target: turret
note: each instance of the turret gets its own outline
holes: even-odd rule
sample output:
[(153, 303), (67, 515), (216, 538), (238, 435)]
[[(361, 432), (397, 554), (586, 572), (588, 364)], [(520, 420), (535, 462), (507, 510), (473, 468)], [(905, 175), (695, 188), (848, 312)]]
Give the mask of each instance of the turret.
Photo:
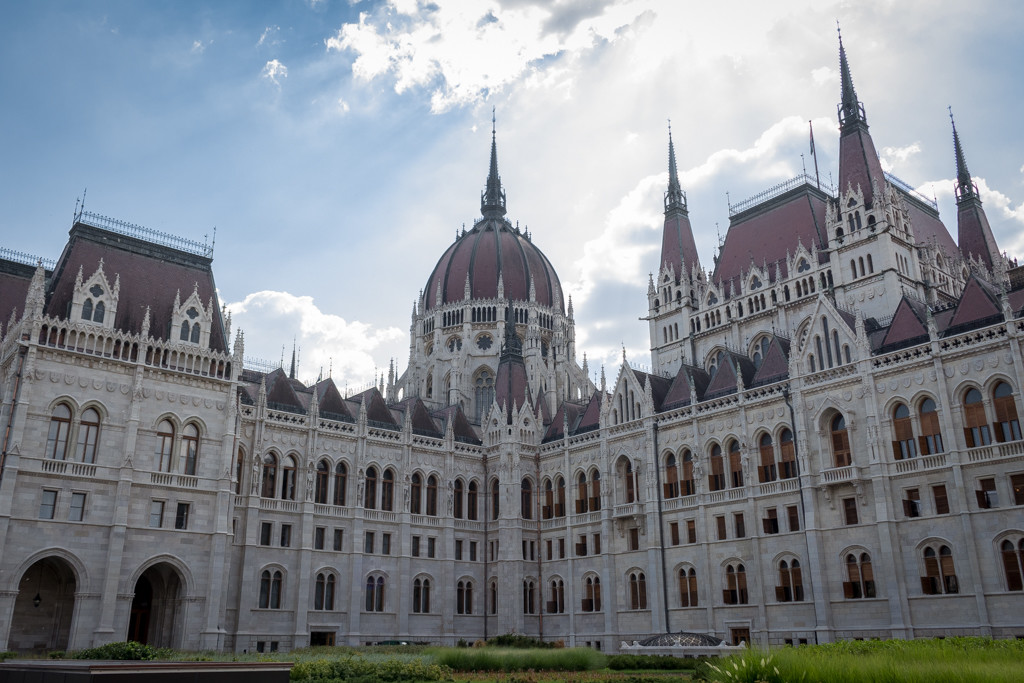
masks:
[(864, 106), (857, 98), (844, 46), (840, 35), (839, 46), (841, 81), (841, 101), (837, 108), (840, 127), (839, 181), (839, 190), (841, 194), (859, 188), (864, 194), (864, 204), (870, 208), (873, 204), (875, 187), (882, 188), (885, 184), (884, 174), (867, 125)]
[(668, 268), (676, 274), (676, 280), (690, 272), (693, 266), (699, 267), (699, 260), (691, 225), (689, 220), (686, 198), (679, 181), (673, 141), (669, 128), (669, 177), (668, 186), (664, 196), (665, 217), (659, 274)]
[(958, 246), (965, 259), (978, 258), (991, 270), (1001, 257), (995, 239), (983, 208), (977, 186), (972, 180), (967, 166), (964, 151), (950, 110), (956, 161), (957, 177), (955, 189), (958, 213)]

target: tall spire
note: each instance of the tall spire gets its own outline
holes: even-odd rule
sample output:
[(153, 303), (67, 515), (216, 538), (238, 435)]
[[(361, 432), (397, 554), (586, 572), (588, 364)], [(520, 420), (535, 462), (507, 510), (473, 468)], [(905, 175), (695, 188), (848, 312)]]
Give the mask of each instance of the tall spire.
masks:
[(966, 162), (963, 150), (950, 108), (957, 169), (957, 179), (955, 189), (957, 201), (958, 248), (965, 259), (980, 259), (990, 270), (1002, 261), (998, 246), (984, 210), (977, 187), (972, 180)]
[(673, 141), (671, 131), (671, 123), (669, 119), (669, 175), (668, 188), (664, 196), (665, 210), (667, 214), (671, 210), (680, 210), (684, 212), (687, 210), (685, 195), (682, 190), (679, 182)]
[(498, 171), (496, 143), (496, 119), (494, 110), (492, 107), (492, 140), (489, 172), (486, 183), (486, 188), (481, 197), (481, 210), (484, 217), (489, 218), (500, 218), (506, 214), (506, 197), (501, 185), (500, 177)]
[(840, 124), (843, 129), (849, 124), (860, 122), (866, 124), (866, 119), (862, 102), (858, 101), (840, 31), (837, 24), (837, 30), (839, 34), (839, 48), (841, 79), (841, 102), (838, 109)]
[(952, 127), (957, 174), (957, 180), (956, 193), (958, 201), (977, 195), (977, 189), (972, 181), (966, 162), (965, 157), (955, 124), (955, 121), (950, 107), (949, 111)]
[(664, 197), (665, 217), (661, 258), (658, 268), (658, 276), (667, 269), (672, 271), (676, 282), (687, 281), (695, 264), (699, 269), (699, 260), (692, 230), (689, 220), (685, 194), (680, 185), (671, 130), (671, 125), (669, 121), (669, 182)]

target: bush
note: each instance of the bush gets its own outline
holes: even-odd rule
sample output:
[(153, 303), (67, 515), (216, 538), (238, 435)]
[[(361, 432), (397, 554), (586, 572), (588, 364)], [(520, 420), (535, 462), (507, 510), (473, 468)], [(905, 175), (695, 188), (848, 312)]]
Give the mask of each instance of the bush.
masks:
[(172, 655), (172, 651), (167, 649), (159, 649), (133, 641), (109, 643), (98, 647), (82, 650), (75, 653), (72, 658), (76, 659), (99, 660), (146, 660), (165, 659)]
[(0, 651), (0, 663), (8, 659), (15, 658), (17, 655), (17, 653), (13, 651)]
[(549, 648), (524, 650), (520, 649), (499, 649), (494, 646), (480, 649), (459, 649), (453, 648), (439, 649), (432, 652), (437, 663), (456, 671), (523, 672), (531, 670), (538, 671), (580, 671), (600, 669), (606, 667), (608, 657), (597, 651), (586, 647), (557, 649)]
[(523, 649), (537, 649), (552, 648), (556, 647), (555, 643), (543, 641), (536, 638), (524, 635), (512, 633), (496, 636), (487, 641), (487, 645), (501, 647)]
[(646, 655), (620, 654), (608, 656), (608, 668), (615, 670), (688, 670), (693, 669), (697, 666), (698, 660), (661, 655)]
[(341, 681), (360, 683), (388, 683), (410, 681), (437, 681), (450, 679), (450, 670), (443, 666), (426, 663), (420, 660), (404, 661), (394, 659), (372, 662), (361, 657), (346, 656), (335, 659), (320, 659), (298, 662), (292, 668), (290, 676), (292, 681), (306, 681), (310, 683), (337, 683)]

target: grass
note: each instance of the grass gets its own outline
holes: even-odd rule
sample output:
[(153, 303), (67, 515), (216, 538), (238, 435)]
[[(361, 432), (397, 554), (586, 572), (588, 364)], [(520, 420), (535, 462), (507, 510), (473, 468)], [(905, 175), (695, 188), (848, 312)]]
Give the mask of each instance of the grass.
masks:
[(928, 683), (935, 681), (958, 683), (1010, 683), (1024, 681), (1024, 642), (1012, 640), (995, 640), (980, 638), (952, 638), (944, 640), (923, 640), (857, 641), (765, 651), (754, 649), (746, 653), (703, 665), (695, 677), (717, 682), (750, 682), (779, 683), (791, 681), (824, 681), (839, 683)]

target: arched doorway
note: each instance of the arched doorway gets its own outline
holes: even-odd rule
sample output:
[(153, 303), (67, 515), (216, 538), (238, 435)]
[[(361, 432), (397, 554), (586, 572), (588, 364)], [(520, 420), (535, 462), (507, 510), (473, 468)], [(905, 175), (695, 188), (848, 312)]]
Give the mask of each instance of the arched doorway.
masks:
[(178, 571), (168, 563), (162, 562), (148, 568), (138, 579), (135, 586), (128, 626), (127, 639), (158, 647), (177, 647), (180, 643), (182, 612), (179, 608), (182, 590), (182, 582)]
[(14, 608), (8, 645), (9, 649), (20, 651), (64, 650), (68, 648), (75, 604), (76, 577), (73, 569), (66, 561), (58, 557), (46, 557), (32, 564), (21, 577)]

